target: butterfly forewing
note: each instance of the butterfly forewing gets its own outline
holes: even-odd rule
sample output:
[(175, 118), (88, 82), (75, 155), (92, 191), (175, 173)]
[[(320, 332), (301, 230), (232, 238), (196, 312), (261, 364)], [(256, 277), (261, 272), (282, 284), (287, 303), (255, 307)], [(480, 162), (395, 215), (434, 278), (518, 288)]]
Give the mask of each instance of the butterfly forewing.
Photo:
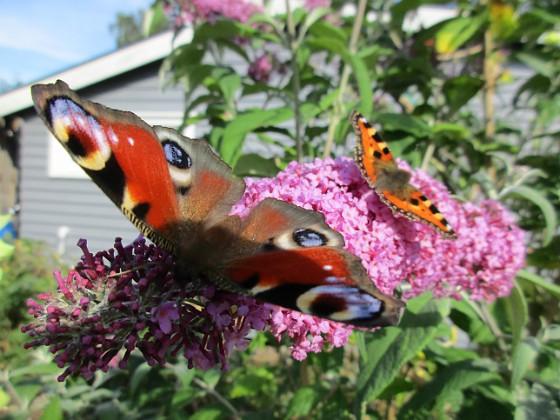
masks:
[(76, 162), (121, 210), (145, 235), (164, 248), (173, 251), (176, 240), (173, 233), (176, 229), (176, 224), (179, 219), (179, 209), (175, 198), (174, 187), (167, 168), (168, 165), (156, 135), (152, 128), (135, 115), (129, 112), (114, 110), (81, 98), (63, 82), (59, 81), (53, 85), (33, 85), (32, 95), (37, 111), (49, 129)]

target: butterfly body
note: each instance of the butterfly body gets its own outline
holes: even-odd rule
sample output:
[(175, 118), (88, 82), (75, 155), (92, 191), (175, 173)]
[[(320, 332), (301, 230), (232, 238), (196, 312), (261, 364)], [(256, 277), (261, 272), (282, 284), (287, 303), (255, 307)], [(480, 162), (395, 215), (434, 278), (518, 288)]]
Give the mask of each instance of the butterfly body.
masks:
[(417, 221), (432, 226), (446, 239), (456, 239), (456, 234), (450, 224), (431, 201), (418, 189), (409, 183), (411, 178), (410, 173), (398, 167), (386, 143), (372, 126), (360, 113), (353, 111), (350, 118), (353, 128), (359, 138), (355, 150), (356, 161), (360, 170), (370, 186), (374, 189), (380, 198), (394, 213), (403, 215), (411, 220)]
[(252, 296), (263, 301), (333, 320), (361, 326), (381, 326), (397, 324), (404, 303), (376, 289), (358, 258), (345, 250), (343, 237), (327, 225), (322, 214), (270, 198), (258, 203), (244, 218), (229, 214), (233, 205), (242, 198), (245, 188), (244, 181), (234, 178), (231, 168), (218, 157), (204, 140), (190, 139), (169, 128), (150, 126), (132, 113), (108, 108), (80, 97), (63, 82), (59, 81), (55, 84), (32, 86), (32, 94), (36, 109), (46, 125), (73, 158), (143, 234), (157, 245), (176, 255), (178, 273), (212, 282), (223, 289)]

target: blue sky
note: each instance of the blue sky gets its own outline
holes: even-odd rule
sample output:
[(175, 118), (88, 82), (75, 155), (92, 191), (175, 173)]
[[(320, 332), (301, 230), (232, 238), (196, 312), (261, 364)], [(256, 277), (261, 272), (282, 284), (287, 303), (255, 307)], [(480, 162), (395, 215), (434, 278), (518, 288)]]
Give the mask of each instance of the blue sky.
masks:
[(22, 1), (1, 1), (0, 6), (0, 82), (11, 84), (18, 82), (28, 83), (116, 49), (115, 36), (111, 34), (109, 27), (118, 12), (132, 12), (149, 7), (154, 0), (26, 0)]

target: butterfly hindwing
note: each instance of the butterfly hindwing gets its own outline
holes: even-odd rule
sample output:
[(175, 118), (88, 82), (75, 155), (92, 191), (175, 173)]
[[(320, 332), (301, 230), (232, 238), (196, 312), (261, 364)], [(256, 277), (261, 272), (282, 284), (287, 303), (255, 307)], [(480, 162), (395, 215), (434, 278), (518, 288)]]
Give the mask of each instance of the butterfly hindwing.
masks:
[(386, 143), (371, 125), (360, 113), (353, 111), (350, 117), (351, 123), (358, 137), (355, 153), (357, 164), (367, 182), (376, 192), (384, 203), (388, 205), (394, 213), (399, 213), (412, 220), (421, 222), (435, 228), (444, 237), (448, 239), (456, 239), (456, 233), (434, 204), (418, 189), (409, 184), (410, 174), (406, 171), (398, 168)]
[(252, 295), (267, 302), (309, 314), (355, 325), (371, 327), (393, 325), (397, 322), (403, 305), (400, 301), (384, 294), (375, 287), (358, 258), (342, 249), (330, 247), (305, 247), (297, 249), (272, 251), (240, 258), (232, 262), (227, 269), (227, 276), (242, 287), (250, 291)]

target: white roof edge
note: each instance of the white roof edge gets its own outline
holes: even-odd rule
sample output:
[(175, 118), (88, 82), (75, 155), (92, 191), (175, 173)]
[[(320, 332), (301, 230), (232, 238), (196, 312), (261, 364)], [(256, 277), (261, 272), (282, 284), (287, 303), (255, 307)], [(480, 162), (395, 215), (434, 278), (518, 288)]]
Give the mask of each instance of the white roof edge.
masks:
[[(86, 87), (150, 63), (164, 58), (170, 54), (174, 46), (178, 46), (191, 41), (193, 34), (192, 28), (185, 28), (174, 40), (175, 34), (172, 30), (145, 39), (112, 52), (108, 54), (50, 76), (33, 83), (51, 83), (59, 79), (63, 80), (70, 85), (72, 89), (78, 89)], [(0, 95), (0, 117), (6, 116), (28, 108), (33, 105), (29, 89), (31, 83)]]

